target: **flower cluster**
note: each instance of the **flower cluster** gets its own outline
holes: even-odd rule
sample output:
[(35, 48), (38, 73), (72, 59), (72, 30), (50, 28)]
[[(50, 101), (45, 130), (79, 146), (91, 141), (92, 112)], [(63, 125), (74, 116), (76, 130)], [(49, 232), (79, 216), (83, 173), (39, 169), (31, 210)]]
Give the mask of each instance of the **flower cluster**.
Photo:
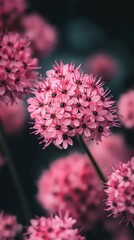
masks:
[(43, 239), (52, 240), (76, 240), (85, 240), (85, 237), (82, 237), (79, 233), (78, 229), (73, 227), (76, 221), (70, 217), (69, 216), (68, 212), (65, 212), (67, 213), (63, 216), (59, 216), (51, 217), (48, 218), (42, 217), (31, 220), (31, 226), (29, 227), (28, 228), (24, 238), (26, 240), (45, 240)]
[(22, 19), (21, 20), (21, 26), (23, 29), (23, 34), (24, 36), (28, 36), (30, 38), (32, 47), (35, 53), (44, 57), (45, 56), (47, 56), (49, 52), (51, 52), (56, 44), (57, 40), (57, 34), (55, 29), (46, 21), (37, 14), (32, 14), (30, 15), (24, 15)]
[(7, 239), (14, 240), (14, 239), (18, 234), (19, 233), (20, 233), (22, 229), (22, 225), (18, 224), (16, 217), (16, 216), (9, 215), (4, 213), (5, 212), (0, 212), (0, 240), (5, 240)]
[(87, 156), (77, 153), (71, 155), (64, 158), (59, 159), (51, 165), (49, 170), (43, 172), (37, 183), (38, 189), (38, 193), (37, 197), (39, 201), (43, 207), (51, 212), (58, 212), (59, 208), (64, 210), (68, 209), (76, 220), (78, 225), (86, 229), (91, 229), (103, 216), (102, 207), (103, 191), (97, 175), (94, 169)]
[(20, 14), (25, 10), (26, 6), (26, 1), (24, 0), (11, 0), (13, 1), (7, 0), (0, 0), (0, 21), (2, 26), (0, 27), (7, 27), (7, 25), (9, 26), (14, 22), (16, 18), (20, 17)]
[(118, 103), (119, 112), (120, 118), (122, 122), (126, 127), (127, 128), (134, 128), (134, 90), (131, 90), (121, 96)]
[(23, 127), (26, 119), (26, 111), (24, 102), (21, 100), (17, 100), (17, 103), (12, 104), (8, 104), (8, 106), (7, 107), (4, 103), (0, 102), (0, 121), (1, 121), (4, 128), (5, 132), (10, 133), (8, 134), (16, 133), (22, 130)]
[(117, 61), (113, 57), (108, 54), (100, 53), (96, 53), (88, 59), (87, 63), (87, 67), (89, 71), (90, 72), (94, 74), (96, 76), (102, 76), (102, 79), (105, 81), (110, 79), (116, 75), (118, 71), (118, 65)]
[(89, 148), (91, 152), (98, 164), (103, 173), (107, 176), (113, 172), (113, 167), (115, 168), (118, 166), (119, 162), (119, 161), (126, 162), (127, 159), (131, 159), (134, 154), (134, 149), (130, 148), (126, 143), (124, 138), (123, 135), (119, 134), (113, 134), (107, 138), (103, 138), (102, 141), (97, 146), (95, 142), (91, 142), (89, 145)]
[(113, 172), (109, 178), (107, 185), (107, 189), (104, 191), (106, 192), (108, 197), (107, 202), (108, 210), (112, 211), (112, 215), (115, 217), (121, 216), (120, 217), (124, 219), (125, 219), (129, 222), (131, 222), (134, 226), (134, 157), (127, 163), (120, 163), (120, 165), (119, 169), (118, 169)]
[(33, 83), (36, 79), (37, 72), (35, 70), (37, 67), (37, 59), (31, 57), (31, 50), (29, 46), (29, 42), (27, 38), (22, 38), (19, 34), (15, 33), (10, 33), (9, 31), (9, 33), (1, 36), (0, 41), (0, 100), (4, 101), (5, 102), (13, 101), (17, 98), (21, 98), (24, 94), (28, 93)]
[(34, 97), (28, 99), (29, 106), (27, 110), (31, 113), (31, 117), (34, 121), (34, 129), (36, 134), (40, 134), (46, 147), (51, 143), (52, 143), (58, 147), (66, 149), (69, 145), (73, 145), (72, 136), (73, 138), (76, 134), (83, 135), (89, 140), (94, 139), (99, 142), (103, 136), (107, 137), (110, 133), (110, 126), (117, 126), (117, 116), (115, 111), (114, 101), (111, 100), (111, 96), (108, 96), (109, 92), (108, 90), (104, 90), (103, 85), (100, 79), (96, 80), (92, 75), (85, 74), (80, 70), (80, 66), (76, 68), (74, 63), (64, 65), (62, 61), (60, 64), (56, 63), (53, 69), (46, 72), (47, 76), (43, 81), (36, 84), (36, 88), (34, 92)]

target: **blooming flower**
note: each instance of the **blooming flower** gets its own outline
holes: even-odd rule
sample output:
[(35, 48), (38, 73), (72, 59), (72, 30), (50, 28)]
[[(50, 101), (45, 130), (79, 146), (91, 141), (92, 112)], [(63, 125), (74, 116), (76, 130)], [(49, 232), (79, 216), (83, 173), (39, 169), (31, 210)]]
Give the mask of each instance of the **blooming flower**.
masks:
[(134, 90), (131, 90), (126, 93), (122, 94), (118, 102), (119, 113), (120, 119), (126, 128), (134, 128)]
[(22, 225), (17, 222), (16, 216), (9, 215), (4, 213), (5, 212), (0, 212), (0, 240), (5, 240), (9, 239), (14, 240), (14, 239), (18, 234), (19, 233), (20, 233), (22, 229)]
[(31, 220), (31, 226), (29, 227), (28, 228), (24, 238), (25, 240), (29, 239), (30, 240), (45, 240), (43, 239), (52, 240), (69, 240), (67, 239), (74, 240), (85, 240), (85, 237), (82, 237), (79, 233), (78, 229), (73, 227), (76, 221), (71, 216), (70, 218), (68, 212), (65, 212), (67, 213), (63, 216), (61, 216), (55, 215), (57, 216), (53, 217), (52, 216), (48, 218), (42, 217)]
[(0, 100), (6, 102), (10, 101), (14, 101), (16, 98), (20, 98), (29, 91), (33, 83), (36, 79), (37, 72), (35, 70), (37, 67), (37, 59), (32, 58), (31, 51), (28, 39), (21, 38), (20, 34), (8, 32), (10, 33), (1, 36), (0, 43)]
[(102, 221), (102, 210), (101, 206), (103, 194), (103, 190), (95, 171), (92, 165), (91, 165), (87, 156), (77, 153), (71, 155), (64, 158), (59, 159), (51, 165), (49, 170), (43, 172), (37, 183), (38, 189), (38, 193), (37, 198), (43, 207), (51, 212), (58, 212), (59, 208), (64, 210), (69, 209), (73, 217), (76, 219), (79, 226), (89, 229), (93, 227), (101, 218)]
[(114, 171), (109, 178), (108, 182), (107, 183), (107, 188), (105, 191), (107, 194), (108, 198), (106, 203), (108, 207), (107, 211), (108, 210), (110, 210), (115, 218), (120, 216), (122, 219), (126, 219), (128, 223), (129, 222), (131, 222), (134, 226), (134, 157), (127, 163), (120, 163), (119, 169), (114, 170)]
[[(33, 92), (34, 96), (28, 99), (29, 106), (28, 110), (30, 113), (32, 120), (34, 120), (34, 125), (35, 133), (39, 133), (43, 140), (41, 141), (45, 143), (45, 147), (52, 143), (60, 148), (66, 148), (70, 145), (73, 145), (72, 137), (73, 137), (77, 134), (83, 135), (88, 139), (86, 140), (94, 139), (97, 141), (101, 141), (102, 136), (109, 136), (111, 126), (118, 126), (117, 119), (116, 110), (114, 106), (114, 101), (111, 100), (111, 96), (108, 97), (109, 91), (103, 89), (103, 84), (99, 78), (98, 80), (91, 75), (85, 74), (80, 71), (80, 65), (76, 69), (74, 63), (64, 65), (62, 61), (59, 65), (57, 61), (52, 70), (46, 72), (47, 77), (40, 82), (35, 85), (35, 89)], [(38, 128), (39, 121), (46, 121), (45, 128)], [(60, 136), (56, 130), (52, 132), (53, 125), (57, 131), (57, 126), (55, 124), (56, 121), (58, 121), (58, 130), (60, 130)]]
[(129, 147), (125, 142), (123, 135), (117, 134), (113, 134), (107, 138), (102, 137), (102, 142), (100, 142), (97, 146), (95, 142), (91, 142), (89, 145), (89, 148), (92, 154), (97, 162), (103, 173), (107, 176), (113, 172), (113, 166), (114, 168), (118, 166), (119, 161), (126, 162), (127, 159), (131, 158), (134, 154), (134, 150)]
[(102, 79), (105, 81), (110, 79), (114, 77), (117, 73), (118, 69), (118, 65), (117, 61), (113, 57), (108, 54), (102, 53), (97, 53), (93, 55), (87, 60), (87, 67), (90, 73), (92, 73), (96, 76), (102, 76)]
[(57, 40), (57, 34), (55, 29), (45, 20), (39, 15), (35, 13), (34, 14), (24, 15), (21, 19), (21, 23), (20, 23), (23, 29), (24, 36), (28, 36), (31, 41), (32, 46), (35, 52), (40, 55), (44, 57), (45, 56), (52, 51), (56, 44)]
[(26, 119), (25, 105), (23, 101), (19, 100), (18, 99), (17, 103), (16, 103), (6, 106), (4, 103), (0, 102), (0, 119), (3, 125), (5, 131), (10, 134), (12, 133), (16, 133), (22, 130), (23, 127)]

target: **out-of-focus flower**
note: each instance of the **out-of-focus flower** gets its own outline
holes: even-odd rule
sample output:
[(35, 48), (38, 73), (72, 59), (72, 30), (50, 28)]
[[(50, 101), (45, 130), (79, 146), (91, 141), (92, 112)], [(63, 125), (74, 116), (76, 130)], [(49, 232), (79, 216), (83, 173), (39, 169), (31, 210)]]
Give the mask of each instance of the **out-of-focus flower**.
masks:
[(17, 235), (22, 231), (22, 225), (17, 222), (16, 216), (9, 215), (4, 213), (5, 212), (0, 212), (0, 240), (6, 240), (11, 239), (9, 240), (14, 240)]
[(63, 216), (58, 216), (52, 217), (52, 216), (48, 218), (42, 217), (31, 220), (31, 226), (29, 227), (28, 228), (24, 238), (25, 240), (29, 239), (30, 240), (67, 240), (85, 240), (85, 237), (83, 237), (79, 234), (79, 230), (76, 228), (74, 228), (74, 227), (75, 222), (77, 221), (70, 217), (69, 216), (68, 212), (65, 212), (67, 213)]
[(5, 104), (0, 102), (0, 119), (6, 132), (9, 133), (16, 133), (22, 130), (23, 127), (26, 119), (26, 114), (25, 105), (23, 101), (19, 100), (15, 103), (7, 106)]
[(108, 80), (112, 78), (117, 74), (118, 68), (118, 64), (116, 59), (109, 54), (101, 53), (97, 53), (93, 55), (87, 60), (87, 65), (88, 71), (96, 76), (101, 76), (103, 81), (104, 81)]
[(113, 134), (107, 138), (103, 138), (102, 141), (97, 146), (95, 142), (92, 142), (89, 146), (89, 148), (94, 157), (97, 162), (103, 173), (107, 176), (113, 172), (113, 166), (114, 168), (119, 165), (119, 161), (125, 162), (129, 159), (134, 155), (134, 150), (129, 147), (125, 142), (123, 135), (117, 134)]
[(89, 140), (94, 139), (97, 141), (101, 141), (102, 136), (108, 137), (110, 134), (110, 127), (114, 126), (118, 126), (117, 121), (116, 109), (114, 105), (114, 102), (109, 95), (109, 91), (103, 89), (103, 84), (99, 78), (98, 80), (91, 75), (85, 74), (81, 70), (79, 65), (76, 69), (74, 63), (68, 64), (64, 64), (62, 61), (59, 65), (57, 61), (52, 70), (47, 71), (47, 77), (43, 80), (35, 85), (35, 90), (33, 91), (34, 97), (28, 99), (29, 106), (27, 110), (31, 113), (31, 117), (34, 121), (34, 126), (35, 134), (39, 133), (43, 140), (41, 141), (45, 143), (45, 147), (52, 143), (58, 147), (66, 149), (69, 145), (73, 145), (72, 136), (73, 138), (76, 134), (83, 135)]
[(118, 102), (119, 114), (120, 118), (122, 122), (126, 128), (134, 128), (134, 90), (131, 90), (126, 93), (122, 94)]
[(10, 26), (13, 22), (14, 20), (15, 22), (15, 19), (20, 17), (20, 13), (21, 15), (24, 11), (26, 7), (26, 1), (24, 0), (0, 0), (0, 20), (2, 23), (2, 27), (4, 27), (5, 25), (6, 28)]
[(108, 182), (107, 183), (107, 188), (105, 191), (107, 194), (107, 201), (106, 203), (108, 207), (107, 210), (112, 212), (113, 217), (121, 217), (122, 221), (124, 218), (127, 222), (131, 222), (134, 226), (134, 157), (127, 163), (120, 163), (120, 165), (118, 169), (114, 170), (114, 171), (109, 178)]
[(18, 34), (9, 32), (9, 33), (1, 36), (0, 41), (0, 100), (8, 103), (9, 101), (11, 102), (15, 101), (16, 98), (20, 98), (30, 91), (31, 86), (32, 87), (33, 83), (36, 79), (37, 72), (35, 70), (37, 67), (37, 62), (38, 62), (36, 58), (32, 58), (30, 46), (29, 48), (29, 42), (27, 38), (23, 38)]
[(37, 53), (39, 55), (43, 56), (43, 57), (49, 54), (54, 48), (57, 42), (57, 34), (55, 29), (45, 20), (39, 15), (35, 13), (35, 14), (28, 15), (24, 15), (22, 19), (21, 20), (21, 24), (24, 32), (24, 36), (28, 36), (31, 41), (32, 46), (36, 54)]
[(71, 155), (64, 158), (59, 159), (51, 165), (49, 170), (43, 172), (37, 183), (38, 187), (38, 193), (37, 197), (39, 201), (43, 207), (51, 212), (56, 212), (60, 209), (66, 210), (68, 208), (71, 214), (77, 221), (78, 225), (86, 229), (90, 229), (101, 219), (102, 221), (103, 214), (102, 207), (103, 191), (97, 175), (87, 156), (77, 153)]

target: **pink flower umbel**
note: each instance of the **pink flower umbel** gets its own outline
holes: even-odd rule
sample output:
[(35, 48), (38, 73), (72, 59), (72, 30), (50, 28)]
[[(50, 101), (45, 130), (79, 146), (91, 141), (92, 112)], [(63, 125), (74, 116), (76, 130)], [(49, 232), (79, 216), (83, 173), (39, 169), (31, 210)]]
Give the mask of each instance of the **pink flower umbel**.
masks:
[[(77, 134), (85, 136), (87, 140), (94, 139), (97, 141), (101, 141), (102, 136), (106, 137), (110, 135), (110, 127), (114, 126), (118, 126), (117, 121), (117, 117), (116, 113), (115, 102), (110, 98), (108, 89), (105, 92), (101, 79), (95, 79), (92, 75), (84, 74), (80, 69), (79, 65), (76, 69), (74, 63), (68, 64), (63, 64), (63, 62), (58, 63), (56, 62), (52, 70), (46, 71), (47, 77), (40, 82), (35, 85), (35, 89), (33, 92), (34, 96), (28, 99), (29, 106), (28, 109), (34, 122), (34, 130), (35, 134), (39, 133), (42, 138), (42, 142), (45, 142), (45, 147), (52, 143), (58, 147), (67, 149), (68, 145), (73, 145), (72, 137), (73, 137)], [(55, 127), (55, 131), (51, 130)]]
[(126, 93), (122, 95), (121, 96), (118, 102), (119, 113), (120, 119), (125, 127), (128, 128), (134, 128), (134, 90), (131, 90)]
[(99, 144), (96, 144), (96, 142), (91, 142), (91, 144), (89, 144), (89, 148), (94, 157), (103, 173), (107, 176), (113, 172), (113, 166), (115, 169), (118, 165), (120, 161), (125, 162), (128, 160), (126, 159), (131, 159), (131, 158), (134, 154), (134, 150), (127, 145), (125, 141), (124, 136), (120, 134), (113, 134), (107, 138), (103, 138), (101, 143), (100, 141)]
[(101, 219), (102, 221), (103, 213), (102, 208), (103, 190), (96, 173), (92, 165), (89, 161), (87, 156), (77, 153), (71, 155), (64, 158), (59, 159), (51, 165), (49, 170), (43, 172), (37, 183), (38, 189), (38, 193), (37, 197), (39, 201), (43, 207), (51, 212), (56, 212), (60, 209), (65, 211), (68, 209), (71, 213), (71, 214), (77, 221), (78, 226), (86, 229), (90, 229)]
[(124, 218), (127, 222), (131, 222), (134, 226), (134, 157), (127, 163), (120, 163), (119, 169), (115, 170), (114, 171), (109, 178), (108, 182), (107, 183), (107, 189), (104, 191), (106, 192), (108, 197), (107, 200), (106, 205), (107, 203), (108, 209), (107, 210), (112, 212), (113, 217), (119, 217), (123, 220)]
[(0, 102), (0, 119), (3, 125), (5, 132), (9, 133), (9, 134), (21, 132), (25, 124), (26, 118), (26, 111), (24, 102), (20, 100), (17, 100), (17, 102), (10, 104), (7, 107), (4, 103)]
[(83, 238), (79, 233), (79, 230), (76, 228), (74, 228), (74, 223), (75, 225), (76, 220), (69, 216), (68, 212), (66, 212), (66, 214), (62, 216), (55, 215), (57, 216), (53, 217), (52, 216), (48, 218), (42, 217), (31, 220), (31, 225), (32, 226), (28, 227), (27, 232), (28, 233), (24, 234), (24, 239), (27, 240), (51, 240), (86, 240), (84, 236)]
[(5, 240), (9, 239), (14, 240), (17, 235), (22, 231), (22, 225), (17, 222), (16, 216), (9, 215), (4, 213), (5, 212), (0, 212), (0, 240)]
[(35, 14), (26, 15), (25, 14), (21, 20), (21, 23), (23, 30), (25, 36), (28, 36), (31, 41), (31, 46), (32, 44), (33, 49), (37, 54), (42, 56), (45, 57), (53, 50), (57, 42), (57, 34), (55, 28), (53, 27), (45, 20), (39, 15), (35, 13)]
[(109, 54), (103, 53), (96, 53), (89, 58), (87, 62), (87, 67), (90, 73), (94, 74), (96, 76), (101, 76), (104, 82), (112, 78), (117, 74), (118, 70), (118, 63), (116, 59)]
[(37, 59), (33, 58), (32, 57), (31, 50), (29, 46), (29, 42), (27, 38), (22, 38), (19, 34), (10, 32), (6, 34), (1, 36), (0, 41), (0, 101), (3, 101), (7, 103), (10, 101), (13, 102), (16, 98), (20, 98), (30, 91), (31, 88), (36, 79), (37, 72), (35, 71), (37, 68)]

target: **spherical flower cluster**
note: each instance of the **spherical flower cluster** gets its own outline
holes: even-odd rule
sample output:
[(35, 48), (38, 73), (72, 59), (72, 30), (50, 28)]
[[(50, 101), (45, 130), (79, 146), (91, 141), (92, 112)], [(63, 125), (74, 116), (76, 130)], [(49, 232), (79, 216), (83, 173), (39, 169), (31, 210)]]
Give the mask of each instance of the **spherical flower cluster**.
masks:
[(100, 53), (96, 53), (88, 59), (87, 63), (87, 67), (89, 71), (90, 72), (94, 74), (96, 76), (102, 76), (102, 79), (105, 81), (110, 79), (116, 75), (118, 70), (118, 64), (116, 60), (111, 56), (108, 54)]
[(89, 148), (91, 152), (98, 164), (103, 173), (107, 176), (113, 172), (113, 167), (115, 168), (118, 166), (119, 162), (119, 161), (126, 162), (127, 159), (131, 159), (131, 158), (134, 154), (134, 150), (132, 149), (128, 146), (127, 145), (123, 136), (124, 135), (118, 134), (113, 134), (107, 138), (103, 138), (101, 142), (97, 145), (95, 142), (91, 142), (91, 143), (89, 146)]
[(53, 69), (46, 72), (47, 76), (43, 81), (36, 84), (36, 88), (34, 92), (34, 97), (28, 99), (29, 106), (27, 110), (31, 113), (31, 117), (34, 121), (34, 129), (36, 134), (40, 134), (46, 147), (51, 143), (52, 143), (58, 147), (66, 149), (69, 145), (73, 145), (72, 136), (73, 138), (76, 134), (83, 135), (89, 140), (94, 139), (99, 142), (103, 136), (107, 137), (110, 133), (110, 126), (117, 126), (117, 116), (115, 110), (114, 101), (111, 100), (111, 96), (108, 96), (109, 92), (107, 89), (105, 92), (101, 79), (96, 80), (92, 75), (85, 74), (80, 70), (80, 66), (76, 68), (74, 63), (64, 65), (62, 61), (59, 66), (58, 62), (55, 64)]
[(126, 219), (128, 223), (129, 222), (131, 222), (134, 226), (134, 157), (127, 163), (120, 163), (120, 165), (119, 169), (115, 170), (111, 175), (109, 178), (107, 185), (107, 189), (105, 191), (107, 194), (108, 198), (106, 203), (108, 207), (107, 211), (108, 210), (112, 211), (112, 214), (115, 218), (120, 216), (122, 219)]
[(0, 102), (0, 119), (4, 128), (5, 132), (10, 133), (8, 134), (17, 133), (23, 129), (25, 123), (26, 117), (26, 111), (24, 102), (21, 100), (17, 100), (17, 103), (11, 104), (10, 103), (7, 107), (4, 103)]
[(9, 215), (4, 213), (5, 212), (0, 212), (0, 240), (8, 240), (6, 239), (14, 240), (17, 235), (22, 231), (22, 225), (18, 224), (16, 217), (16, 216)]
[(26, 6), (26, 1), (24, 0), (0, 0), (0, 20), (2, 23), (2, 27), (6, 27), (11, 25), (13, 21), (15, 21), (16, 18), (20, 17), (20, 14), (25, 10)]
[(86, 229), (91, 229), (95, 224), (101, 220), (103, 216), (102, 207), (103, 191), (97, 175), (87, 156), (77, 153), (71, 155), (64, 158), (59, 159), (51, 165), (49, 170), (43, 172), (37, 183), (38, 189), (38, 193), (37, 198), (38, 200), (44, 208), (51, 212), (56, 212), (60, 209), (64, 210), (68, 209), (71, 213), (71, 214), (77, 221), (78, 226), (82, 227)]
[(26, 15), (25, 14), (21, 20), (21, 27), (23, 28), (23, 32), (24, 36), (28, 36), (31, 41), (31, 44), (33, 48), (35, 53), (44, 57), (44, 56), (48, 55), (49, 52), (51, 52), (56, 44), (57, 40), (57, 35), (56, 31), (48, 22), (41, 18), (41, 16), (35, 13), (35, 14)]
[(17, 98), (21, 98), (24, 94), (28, 93), (33, 83), (36, 79), (37, 72), (35, 70), (37, 67), (37, 59), (31, 57), (31, 50), (29, 46), (29, 42), (27, 38), (23, 38), (18, 34), (9, 32), (9, 33), (1, 36), (0, 41), (0, 100), (4, 101), (5, 102), (13, 101)]
[(131, 90), (126, 93), (122, 95), (121, 96), (118, 103), (119, 112), (120, 118), (122, 122), (126, 128), (134, 128), (134, 90)]
[(42, 217), (31, 220), (31, 226), (27, 229), (27, 233), (25, 235), (24, 239), (27, 240), (51, 240), (85, 240), (85, 237), (82, 237), (79, 233), (78, 229), (73, 227), (76, 221), (70, 217), (69, 216), (68, 212), (65, 212), (67, 213), (63, 216), (59, 216), (51, 217), (48, 218)]

